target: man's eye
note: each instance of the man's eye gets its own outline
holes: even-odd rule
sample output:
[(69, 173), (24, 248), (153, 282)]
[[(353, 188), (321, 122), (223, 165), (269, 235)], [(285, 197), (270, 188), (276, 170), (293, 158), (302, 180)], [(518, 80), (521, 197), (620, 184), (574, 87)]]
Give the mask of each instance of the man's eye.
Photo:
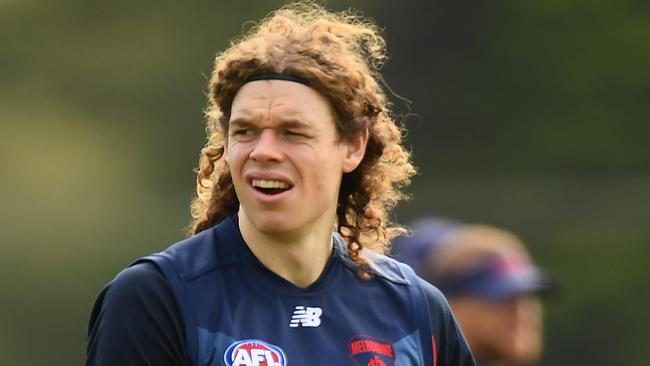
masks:
[(285, 135), (295, 137), (304, 137), (305, 135), (305, 134), (299, 131), (291, 130), (286, 130), (284, 133)]
[(237, 129), (232, 132), (232, 134), (235, 136), (250, 136), (254, 135), (254, 131), (251, 129)]

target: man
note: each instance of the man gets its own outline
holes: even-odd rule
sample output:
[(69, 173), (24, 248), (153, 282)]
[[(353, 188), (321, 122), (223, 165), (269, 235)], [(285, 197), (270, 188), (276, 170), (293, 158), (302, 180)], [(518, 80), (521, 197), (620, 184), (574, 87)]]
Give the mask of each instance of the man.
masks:
[(86, 365), (267, 365), (474, 365), (473, 359), (443, 296), (433, 287), (420, 279), (407, 267), (381, 254), (401, 228), (387, 221), (387, 211), (402, 197), (398, 187), (407, 183), (414, 171), (407, 152), (401, 145), (401, 132), (392, 120), (385, 95), (378, 84), (378, 68), (385, 57), (384, 44), (375, 26), (350, 13), (333, 14), (312, 3), (288, 5), (271, 15), (245, 37), (217, 57), (210, 85), (207, 146), (203, 149), (197, 181), (197, 196), (192, 205), (194, 236), (135, 263), (121, 273), (102, 291), (91, 314)]
[(447, 297), (479, 364), (494, 365), (529, 365), (539, 360), (542, 348), (542, 306), (538, 295), (550, 290), (550, 280), (533, 265), (530, 257), (520, 239), (507, 231), (483, 225), (464, 225), (448, 220), (426, 218), (412, 224), (413, 236), (397, 239), (395, 247), (396, 257), (413, 266), (419, 275), (440, 288)]

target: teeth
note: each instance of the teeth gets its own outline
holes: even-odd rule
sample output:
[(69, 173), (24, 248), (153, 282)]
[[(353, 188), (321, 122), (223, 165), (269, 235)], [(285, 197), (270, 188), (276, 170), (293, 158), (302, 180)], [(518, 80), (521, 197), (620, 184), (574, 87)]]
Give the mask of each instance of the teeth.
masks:
[(254, 187), (267, 188), (274, 188), (285, 189), (290, 187), (285, 183), (280, 181), (268, 180), (257, 179), (253, 179), (252, 184)]

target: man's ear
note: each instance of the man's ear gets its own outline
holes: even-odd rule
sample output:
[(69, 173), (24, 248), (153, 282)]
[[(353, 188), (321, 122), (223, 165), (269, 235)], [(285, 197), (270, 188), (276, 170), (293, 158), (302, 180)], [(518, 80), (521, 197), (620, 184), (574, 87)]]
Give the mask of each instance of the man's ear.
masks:
[(364, 158), (369, 135), (369, 132), (367, 128), (364, 129), (348, 139), (345, 143), (345, 155), (342, 168), (344, 173), (349, 173), (356, 169), (363, 159)]
[(222, 158), (225, 164), (227, 165), (228, 153), (229, 150), (228, 145), (228, 137), (227, 134), (224, 138), (223, 143), (223, 153)]

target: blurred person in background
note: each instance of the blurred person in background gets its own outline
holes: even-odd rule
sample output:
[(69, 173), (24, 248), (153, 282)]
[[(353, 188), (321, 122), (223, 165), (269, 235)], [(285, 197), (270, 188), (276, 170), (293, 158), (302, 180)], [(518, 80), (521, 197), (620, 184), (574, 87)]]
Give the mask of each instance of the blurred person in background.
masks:
[(534, 365), (540, 358), (543, 346), (542, 306), (539, 295), (545, 294), (552, 288), (549, 278), (533, 264), (531, 257), (520, 239), (508, 231), (485, 225), (465, 225), (448, 219), (426, 218), (415, 222), (412, 226), (413, 234), (409, 237), (400, 237), (395, 240), (394, 253), (397, 258), (411, 265), (420, 276), (438, 287), (446, 296), (479, 365)]

